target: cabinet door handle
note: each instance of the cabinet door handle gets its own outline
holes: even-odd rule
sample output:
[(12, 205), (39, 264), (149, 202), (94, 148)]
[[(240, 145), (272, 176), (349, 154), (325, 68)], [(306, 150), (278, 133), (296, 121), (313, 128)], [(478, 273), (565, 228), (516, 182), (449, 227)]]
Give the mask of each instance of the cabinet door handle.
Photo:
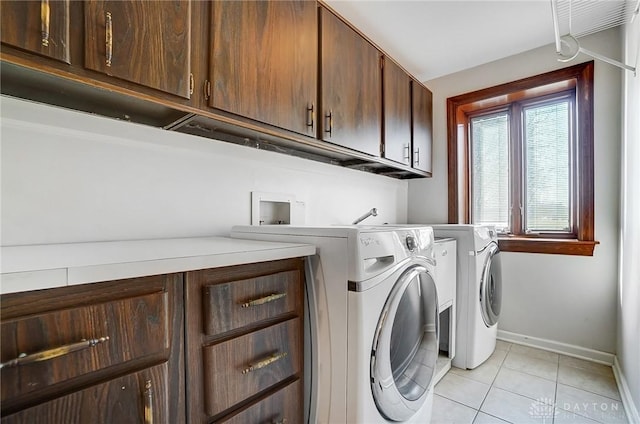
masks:
[(205, 99), (207, 100), (210, 98), (211, 94), (211, 84), (209, 80), (205, 80), (205, 82), (203, 86), (203, 91)]
[(287, 419), (285, 418), (281, 418), (283, 419), (275, 419), (272, 421), (270, 422), (273, 424), (285, 424), (287, 423)]
[(242, 374), (247, 374), (270, 365), (286, 357), (288, 354), (287, 352), (283, 352), (278, 354), (274, 354), (268, 357), (253, 364), (249, 364), (246, 368), (242, 370)]
[(153, 424), (153, 393), (151, 380), (147, 380), (145, 383), (144, 398), (144, 424)]
[(315, 115), (314, 109), (314, 105), (312, 102), (307, 108), (307, 120), (306, 124), (308, 128), (309, 126), (313, 132), (314, 125)]
[(105, 35), (106, 53), (106, 66), (110, 68), (112, 64), (113, 46), (113, 27), (112, 16), (110, 12), (106, 12), (106, 25), (105, 23), (106, 29)]
[(408, 143), (407, 145), (403, 145), (403, 152), (405, 151), (406, 151), (406, 155), (403, 153), (403, 160), (407, 162), (408, 164), (410, 161), (410, 146)]
[(37, 362), (47, 361), (51, 359), (65, 355), (91, 347), (109, 340), (109, 336), (94, 339), (84, 340), (59, 347), (28, 355), (23, 353), (18, 356), (20, 357), (1, 363), (0, 364), (0, 369), (7, 367), (25, 365)]
[(50, 18), (50, 8), (48, 0), (41, 0), (41, 32), (42, 46), (47, 47), (49, 46)]
[(286, 296), (286, 292), (284, 293), (276, 293), (260, 298), (252, 300), (241, 305), (242, 308), (247, 308), (264, 304), (269, 303), (274, 301), (285, 297)]
[(442, 252), (442, 256), (447, 256), (448, 252), (447, 250), (443, 250)]
[(324, 130), (329, 136), (330, 139), (332, 135), (333, 119), (332, 113), (331, 109), (325, 116), (325, 123), (326, 125)]
[(420, 150), (418, 147), (414, 153), (415, 159), (414, 163), (416, 167), (417, 166), (420, 164)]

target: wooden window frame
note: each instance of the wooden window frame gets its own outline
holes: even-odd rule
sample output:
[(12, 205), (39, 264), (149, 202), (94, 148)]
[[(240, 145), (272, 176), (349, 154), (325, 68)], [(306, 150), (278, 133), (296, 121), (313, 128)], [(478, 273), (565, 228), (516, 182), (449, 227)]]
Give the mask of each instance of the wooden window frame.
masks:
[(572, 157), (576, 162), (575, 176), (576, 186), (573, 192), (575, 204), (574, 229), (573, 234), (525, 234), (503, 235), (499, 237), (499, 248), (504, 251), (592, 256), (596, 243), (594, 236), (594, 168), (593, 89), (594, 61), (590, 61), (570, 67), (461, 95), (447, 99), (448, 177), (448, 223), (469, 223), (471, 218), (470, 201), (469, 140), (468, 136), (470, 117), (482, 112), (496, 111), (509, 108), (516, 102), (527, 102), (537, 99), (553, 98), (567, 93), (574, 92), (576, 114), (575, 125), (575, 152)]

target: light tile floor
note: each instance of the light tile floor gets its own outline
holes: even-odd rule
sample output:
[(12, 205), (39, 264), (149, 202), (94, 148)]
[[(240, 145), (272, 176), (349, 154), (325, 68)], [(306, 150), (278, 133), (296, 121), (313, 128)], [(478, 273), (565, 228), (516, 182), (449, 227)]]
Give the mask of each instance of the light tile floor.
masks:
[(567, 424), (628, 423), (611, 367), (529, 347), (498, 341), (496, 351), (485, 363), (473, 370), (451, 369), (435, 387), (432, 420), (432, 424), (486, 424), (490, 423), (537, 424)]

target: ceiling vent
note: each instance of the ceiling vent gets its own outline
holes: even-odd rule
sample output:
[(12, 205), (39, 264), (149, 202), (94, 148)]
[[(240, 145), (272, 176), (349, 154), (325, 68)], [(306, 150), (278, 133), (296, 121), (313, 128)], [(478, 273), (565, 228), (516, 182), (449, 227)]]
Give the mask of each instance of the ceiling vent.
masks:
[(556, 49), (559, 61), (566, 62), (574, 59), (580, 52), (613, 65), (636, 73), (636, 68), (625, 64), (595, 52), (586, 49), (580, 46), (578, 38), (621, 25), (631, 23), (640, 12), (640, 0), (551, 0)]

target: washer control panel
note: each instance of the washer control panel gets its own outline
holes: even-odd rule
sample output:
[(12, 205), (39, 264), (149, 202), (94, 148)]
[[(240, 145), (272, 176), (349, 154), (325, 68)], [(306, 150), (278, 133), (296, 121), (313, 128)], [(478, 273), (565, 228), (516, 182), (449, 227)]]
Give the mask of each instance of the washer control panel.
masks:
[(407, 248), (412, 252), (417, 249), (417, 243), (415, 237), (411, 235), (407, 235), (406, 238), (405, 243)]

